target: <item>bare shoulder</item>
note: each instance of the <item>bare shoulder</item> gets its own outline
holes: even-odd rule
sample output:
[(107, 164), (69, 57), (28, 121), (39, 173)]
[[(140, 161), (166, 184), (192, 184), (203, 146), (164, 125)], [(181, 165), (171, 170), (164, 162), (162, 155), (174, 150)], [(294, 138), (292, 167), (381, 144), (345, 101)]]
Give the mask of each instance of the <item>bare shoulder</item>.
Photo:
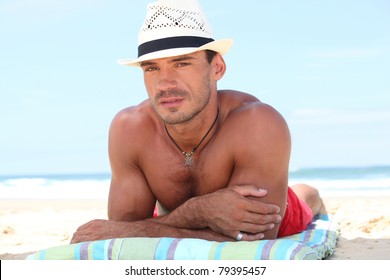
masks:
[(127, 157), (126, 161), (130, 161), (134, 162), (138, 157), (139, 151), (142, 151), (143, 145), (147, 144), (146, 142), (153, 138), (158, 123), (153, 113), (153, 110), (147, 101), (146, 101), (136, 106), (126, 108), (117, 113), (113, 119), (109, 131), (109, 152), (110, 158), (113, 162), (116, 154), (118, 158), (122, 158)]
[(284, 118), (276, 109), (269, 105), (262, 102), (253, 96), (236, 92), (228, 92), (226, 96), (220, 98), (229, 100), (221, 100), (221, 109), (225, 105), (228, 109), (223, 110), (225, 114), (222, 126), (220, 132), (220, 137), (231, 152), (237, 162), (248, 162), (247, 159), (254, 156), (253, 162), (257, 161), (259, 170), (272, 160), (280, 159), (279, 166), (287, 162), (291, 149), (291, 135), (287, 124)]
[(247, 128), (253, 131), (257, 129), (277, 130), (278, 129), (286, 131), (288, 128), (285, 120), (281, 114), (276, 109), (270, 105), (262, 102), (254, 96), (249, 94), (237, 91), (228, 90), (228, 91), (220, 91), (220, 102), (221, 106), (226, 108), (224, 112), (226, 118), (225, 120), (228, 125), (238, 126), (242, 128)]
[(110, 130), (110, 134), (125, 134), (129, 136), (136, 135), (145, 136), (141, 134), (147, 134), (149, 129), (153, 127), (152, 124), (154, 121), (152, 115), (152, 111), (151, 107), (148, 102), (149, 101), (145, 101), (140, 104), (136, 106), (128, 107), (118, 112), (113, 119), (111, 125)]

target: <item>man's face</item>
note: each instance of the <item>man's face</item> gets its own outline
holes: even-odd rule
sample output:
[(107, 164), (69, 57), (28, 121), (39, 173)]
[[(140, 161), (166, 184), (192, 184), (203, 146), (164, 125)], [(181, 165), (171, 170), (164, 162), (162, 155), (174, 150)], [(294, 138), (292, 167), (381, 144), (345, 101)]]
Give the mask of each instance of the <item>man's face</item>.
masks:
[(151, 104), (159, 116), (168, 124), (177, 124), (185, 122), (191, 119), (206, 107), (210, 100), (212, 89), (212, 84), (211, 65), (207, 61), (205, 52), (201, 51), (181, 56), (152, 60), (141, 63), (141, 66), (144, 72), (144, 80)]

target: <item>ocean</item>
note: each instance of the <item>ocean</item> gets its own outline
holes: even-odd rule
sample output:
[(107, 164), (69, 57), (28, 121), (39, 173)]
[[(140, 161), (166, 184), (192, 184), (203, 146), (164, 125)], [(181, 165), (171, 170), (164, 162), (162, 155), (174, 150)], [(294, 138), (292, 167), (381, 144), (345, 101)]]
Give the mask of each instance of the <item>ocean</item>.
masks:
[[(45, 175), (23, 176), (0, 176), (0, 199), (107, 199), (110, 182), (110, 174), (65, 174), (61, 175)], [(292, 170), (289, 175), (289, 184), (304, 183), (317, 187), (323, 197), (338, 197), (347, 196), (354, 197), (385, 196), (390, 196), (390, 166), (380, 166), (376, 167), (324, 168), (311, 168)]]

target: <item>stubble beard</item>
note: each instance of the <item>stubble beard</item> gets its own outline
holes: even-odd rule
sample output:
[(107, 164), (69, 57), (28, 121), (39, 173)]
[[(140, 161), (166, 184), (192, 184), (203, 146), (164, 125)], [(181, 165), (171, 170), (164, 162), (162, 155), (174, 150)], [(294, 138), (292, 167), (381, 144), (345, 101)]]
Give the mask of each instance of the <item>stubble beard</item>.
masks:
[[(191, 120), (203, 110), (208, 104), (210, 100), (211, 96), (211, 89), (209, 80), (204, 79), (202, 88), (201, 86), (200, 91), (196, 96), (192, 96), (188, 91), (179, 89), (174, 89), (166, 91), (161, 91), (154, 99), (152, 103), (153, 108), (160, 117), (166, 124), (173, 125), (178, 124), (182, 124)], [(168, 113), (164, 113), (159, 109), (160, 99), (167, 97), (179, 97), (191, 104), (191, 108), (186, 111), (182, 111), (177, 108), (170, 108)]]

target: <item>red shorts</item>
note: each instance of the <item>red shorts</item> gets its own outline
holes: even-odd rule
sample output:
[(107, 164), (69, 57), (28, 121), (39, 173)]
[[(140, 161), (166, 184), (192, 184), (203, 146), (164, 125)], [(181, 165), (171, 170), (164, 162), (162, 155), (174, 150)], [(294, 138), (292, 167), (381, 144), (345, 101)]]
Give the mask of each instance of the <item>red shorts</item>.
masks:
[(294, 234), (299, 233), (307, 229), (308, 224), (313, 220), (313, 214), (311, 208), (303, 201), (299, 199), (292, 189), (289, 186), (287, 196), (287, 204), (285, 214), (278, 231), (278, 237), (288, 236)]

